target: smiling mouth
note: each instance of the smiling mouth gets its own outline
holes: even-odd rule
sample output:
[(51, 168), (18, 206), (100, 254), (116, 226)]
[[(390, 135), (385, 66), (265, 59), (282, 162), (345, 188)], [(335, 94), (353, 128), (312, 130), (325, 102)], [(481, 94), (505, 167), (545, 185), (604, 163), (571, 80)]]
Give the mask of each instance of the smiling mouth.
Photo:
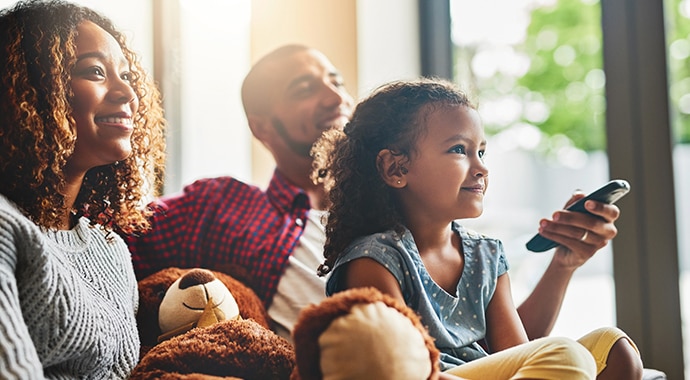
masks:
[(100, 123), (113, 124), (128, 125), (128, 126), (133, 124), (133, 122), (131, 118), (114, 117), (100, 117), (95, 119), (96, 122)]
[[(188, 304), (184, 302), (182, 302), (182, 305), (186, 308), (190, 310), (197, 310), (195, 311), (204, 310), (206, 306), (205, 304), (203, 307), (196, 307)], [(224, 301), (224, 296), (219, 302), (215, 303), (212, 304), (212, 308), (218, 308)]]
[(461, 189), (464, 189), (462, 190), (478, 193), (482, 193), (483, 195), (484, 189), (483, 187), (466, 187)]

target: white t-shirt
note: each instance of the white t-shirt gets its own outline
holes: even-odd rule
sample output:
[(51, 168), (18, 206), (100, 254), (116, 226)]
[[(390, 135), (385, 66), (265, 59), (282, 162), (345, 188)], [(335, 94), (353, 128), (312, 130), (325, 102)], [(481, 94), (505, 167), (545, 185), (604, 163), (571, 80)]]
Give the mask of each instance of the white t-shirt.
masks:
[(316, 274), (317, 267), (323, 262), (323, 247), (326, 239), (324, 226), (326, 211), (311, 209), (308, 214), (308, 219), (303, 233), (293, 253), (290, 258), (285, 272), (278, 284), (277, 292), (268, 311), (268, 315), (276, 324), (275, 329), (277, 334), (292, 342), (291, 334), (300, 311), (306, 306), (318, 303), (325, 298), (325, 284), (328, 276), (320, 277)]

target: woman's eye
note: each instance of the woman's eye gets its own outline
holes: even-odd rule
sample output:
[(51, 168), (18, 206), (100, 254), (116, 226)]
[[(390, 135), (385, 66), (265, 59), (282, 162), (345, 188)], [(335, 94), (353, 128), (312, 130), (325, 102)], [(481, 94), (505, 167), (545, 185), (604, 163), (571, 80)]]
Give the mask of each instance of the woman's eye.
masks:
[(450, 150), (451, 153), (462, 154), (466, 154), (466, 152), (465, 147), (461, 145), (459, 145), (452, 147)]
[(124, 72), (126, 73), (122, 73), (120, 77), (121, 77), (122, 80), (129, 82), (131, 82), (133, 78), (133, 76), (131, 72)]

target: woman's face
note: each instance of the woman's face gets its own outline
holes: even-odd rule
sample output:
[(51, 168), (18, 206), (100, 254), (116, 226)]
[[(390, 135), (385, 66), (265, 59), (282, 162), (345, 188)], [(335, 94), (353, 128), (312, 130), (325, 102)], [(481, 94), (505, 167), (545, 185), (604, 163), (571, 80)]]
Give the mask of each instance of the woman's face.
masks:
[(116, 40), (102, 28), (90, 21), (84, 21), (77, 28), (76, 47), (77, 61), (72, 73), (71, 87), (74, 96), (72, 100), (73, 116), (76, 122), (77, 138), (74, 152), (68, 161), (68, 168), (77, 171), (86, 171), (96, 166), (107, 165), (126, 158), (130, 155), (132, 149), (130, 139), (133, 132), (133, 117), (139, 105), (137, 97), (129, 81), (131, 76), (129, 64)]

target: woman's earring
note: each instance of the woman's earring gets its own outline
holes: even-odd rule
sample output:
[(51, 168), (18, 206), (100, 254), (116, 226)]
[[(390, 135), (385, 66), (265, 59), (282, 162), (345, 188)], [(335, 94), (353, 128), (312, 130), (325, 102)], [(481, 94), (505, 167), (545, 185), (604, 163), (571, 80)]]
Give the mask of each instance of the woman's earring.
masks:
[(397, 182), (396, 182), (398, 185), (401, 184), (401, 180), (397, 180)]

